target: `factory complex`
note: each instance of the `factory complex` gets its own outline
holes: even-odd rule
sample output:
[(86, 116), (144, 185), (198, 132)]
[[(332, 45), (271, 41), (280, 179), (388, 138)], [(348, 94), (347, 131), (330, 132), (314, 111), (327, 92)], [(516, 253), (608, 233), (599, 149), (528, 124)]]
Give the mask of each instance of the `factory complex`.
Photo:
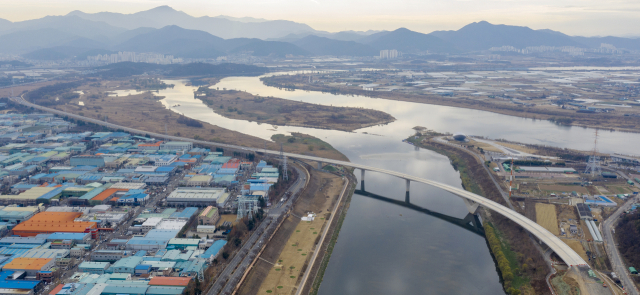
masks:
[(183, 294), (185, 288), (197, 278), (202, 282), (205, 271), (226, 248), (226, 236), (234, 219), (251, 218), (259, 211), (263, 198), (268, 199), (271, 187), (280, 177), (278, 169), (262, 161), (226, 156), (224, 151), (195, 147), (189, 142), (166, 142), (147, 137), (134, 136), (123, 132), (72, 132), (75, 125), (48, 114), (6, 114), (0, 116), (0, 221), (0, 290), (13, 290), (5, 294), (97, 295), (102, 294)]

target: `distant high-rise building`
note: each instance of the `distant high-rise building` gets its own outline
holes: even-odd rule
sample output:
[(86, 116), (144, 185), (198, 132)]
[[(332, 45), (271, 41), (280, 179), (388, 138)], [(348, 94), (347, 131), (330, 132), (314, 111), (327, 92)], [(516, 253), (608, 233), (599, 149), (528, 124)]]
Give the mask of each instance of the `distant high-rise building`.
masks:
[(394, 59), (398, 58), (398, 51), (394, 49), (390, 49), (392, 50), (381, 50), (380, 53), (380, 59)]

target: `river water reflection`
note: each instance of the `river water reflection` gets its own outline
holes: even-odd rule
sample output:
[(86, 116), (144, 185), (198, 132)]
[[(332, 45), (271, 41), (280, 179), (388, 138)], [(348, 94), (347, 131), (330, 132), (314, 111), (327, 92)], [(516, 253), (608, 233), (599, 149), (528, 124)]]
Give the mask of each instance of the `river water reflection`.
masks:
[[(242, 90), (262, 96), (270, 96), (325, 105), (360, 107), (381, 110), (394, 116), (398, 121), (382, 126), (374, 126), (350, 132), (294, 127), (280, 127), (239, 120), (228, 119), (216, 114), (192, 96), (196, 87), (187, 86), (181, 81), (166, 81), (176, 87), (160, 91), (165, 106), (177, 112), (221, 127), (266, 139), (277, 133), (301, 132), (315, 136), (327, 142), (344, 154), (353, 162), (399, 171), (461, 187), (459, 175), (451, 166), (447, 158), (431, 151), (419, 149), (400, 141), (413, 133), (413, 126), (422, 126), (441, 132), (458, 132), (529, 143), (543, 144), (585, 150), (591, 149), (593, 141), (593, 130), (573, 127), (561, 127), (546, 121), (537, 121), (480, 111), (432, 105), (302, 91), (287, 91), (265, 86), (255, 77), (230, 77), (222, 80), (213, 87)], [(484, 239), (476, 234), (437, 218), (403, 207), (358, 195), (354, 195), (319, 292), (321, 294), (498, 294), (503, 293), (495, 267)], [(449, 193), (420, 184), (412, 183), (410, 203), (458, 218), (464, 218), (467, 212), (462, 200)], [(405, 200), (405, 184), (403, 180), (369, 172), (366, 176), (366, 190), (389, 198)], [(640, 134), (613, 132), (601, 132), (599, 149), (604, 152), (633, 153), (640, 140)]]

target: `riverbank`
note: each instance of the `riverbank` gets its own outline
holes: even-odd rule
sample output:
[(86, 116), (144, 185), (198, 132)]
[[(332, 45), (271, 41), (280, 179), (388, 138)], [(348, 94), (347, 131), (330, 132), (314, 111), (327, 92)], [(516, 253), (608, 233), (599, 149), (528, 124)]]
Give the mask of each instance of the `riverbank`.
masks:
[[(509, 294), (529, 294), (533, 291), (537, 294), (548, 294), (548, 289), (545, 279), (547, 267), (544, 258), (536, 248), (526, 232), (520, 226), (498, 214), (493, 214), (487, 210), (481, 210), (483, 220), (492, 224), (499, 242), (501, 255), (494, 253), (493, 246), (489, 246), (497, 265), (499, 266), (498, 256), (503, 257), (508, 261), (508, 265), (513, 275), (505, 278), (505, 274), (501, 272), (504, 289), (513, 291)], [(437, 134), (412, 136), (407, 140), (418, 147), (431, 150), (448, 157), (454, 169), (460, 172), (460, 178), (465, 189), (508, 207), (508, 205), (489, 175), (478, 160), (468, 152), (432, 140)]]
[[(73, 90), (83, 93), (60, 104), (54, 96), (46, 97), (50, 103), (49, 107), (59, 110), (108, 122), (119, 125), (151, 132), (208, 141), (275, 150), (280, 150), (280, 143), (264, 140), (260, 138), (224, 128), (202, 121), (196, 120), (177, 113), (166, 107), (155, 93), (150, 92), (134, 93), (124, 96), (110, 96), (106, 94), (111, 86), (99, 86), (93, 83), (74, 87)], [(285, 144), (283, 147), (285, 152), (296, 152), (305, 151), (306, 154), (342, 160), (347, 160), (346, 156), (319, 139), (309, 135), (299, 135), (307, 139), (307, 142), (299, 141)], [(310, 141), (315, 143), (318, 148), (309, 148)]]
[(214, 112), (227, 118), (251, 121), (279, 126), (292, 126), (349, 131), (382, 124), (387, 124), (395, 121), (395, 117), (383, 112), (369, 109), (327, 106), (301, 102), (279, 98), (258, 96), (243, 91), (229, 90), (218, 90), (206, 87), (200, 87), (195, 93), (195, 97), (203, 101)]
[(539, 120), (547, 120), (563, 126), (576, 126), (637, 133), (640, 132), (640, 116), (623, 116), (612, 113), (578, 113), (574, 110), (538, 106), (533, 107), (514, 104), (508, 104), (486, 100), (477, 100), (451, 96), (445, 96), (424, 93), (418, 94), (401, 93), (390, 91), (368, 91), (357, 88), (348, 88), (318, 84), (308, 84), (303, 81), (307, 81), (295, 75), (267, 76), (260, 79), (265, 85), (282, 89), (296, 89), (346, 95), (354, 95), (367, 97), (426, 104), (447, 106), (479, 110), (506, 115)]

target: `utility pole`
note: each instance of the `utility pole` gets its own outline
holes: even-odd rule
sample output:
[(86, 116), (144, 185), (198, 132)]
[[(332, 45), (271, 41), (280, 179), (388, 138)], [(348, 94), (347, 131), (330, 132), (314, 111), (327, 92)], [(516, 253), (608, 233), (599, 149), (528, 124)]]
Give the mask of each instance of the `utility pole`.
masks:
[(514, 168), (513, 163), (513, 155), (511, 158), (510, 176), (509, 189), (509, 200), (510, 200), (512, 192), (512, 188), (513, 172)]
[(283, 160), (283, 178), (284, 180), (288, 180), (288, 176), (287, 172), (288, 168), (287, 167), (287, 158), (283, 153), (283, 146), (281, 143), (280, 154)]

